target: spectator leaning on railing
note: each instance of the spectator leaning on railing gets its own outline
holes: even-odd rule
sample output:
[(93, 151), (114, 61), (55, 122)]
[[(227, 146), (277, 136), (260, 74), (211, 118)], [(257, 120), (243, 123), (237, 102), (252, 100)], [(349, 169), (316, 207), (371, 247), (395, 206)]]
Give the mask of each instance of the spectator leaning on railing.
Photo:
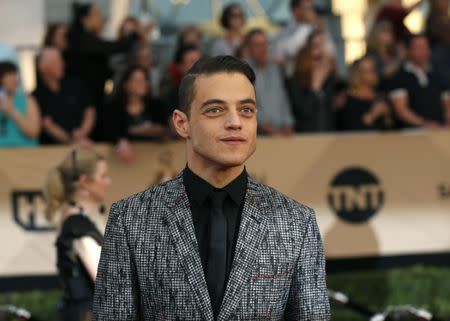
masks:
[(354, 62), (350, 69), (349, 78), (349, 88), (345, 105), (337, 112), (338, 129), (344, 131), (352, 131), (379, 130), (391, 127), (391, 117), (389, 107), (385, 100), (377, 93), (376, 88), (378, 79), (374, 60), (367, 56)]
[(64, 70), (64, 62), (58, 49), (54, 48), (43, 48), (38, 56), (37, 63), (38, 73), (41, 80), (33, 93), (39, 104), (43, 118), (43, 131), (40, 139), (42, 144), (80, 143), (86, 145), (91, 145), (89, 137), (95, 124), (96, 116), (96, 111), (88, 93), (81, 82), (73, 78), (65, 77)]
[(41, 126), (40, 115), (35, 99), (26, 95), (19, 87), (18, 69), (16, 65), (10, 62), (0, 62), (0, 147), (29, 147), (37, 145), (37, 138), (39, 135)]
[(325, 36), (323, 32), (319, 31), (314, 31), (309, 37), (306, 46), (299, 51), (296, 61), (294, 76), (288, 80), (288, 89), (292, 104), (293, 112), (295, 119), (297, 132), (323, 132), (335, 130), (335, 114), (333, 108), (333, 101), (336, 78), (336, 60), (325, 51)]
[(118, 85), (116, 92), (109, 105), (105, 108), (104, 123), (107, 124), (104, 135), (106, 139), (117, 145), (118, 156), (125, 161), (131, 161), (135, 158), (129, 141), (155, 141), (163, 139), (169, 135), (168, 126), (168, 119), (167, 108), (158, 100), (152, 97), (150, 83), (147, 71), (139, 66), (130, 66), (124, 73)]
[(450, 127), (450, 94), (448, 86), (435, 70), (436, 67), (431, 66), (430, 54), (430, 50), (427, 39), (424, 35), (416, 34), (407, 38), (406, 46), (407, 54), (407, 59), (401, 68), (397, 73), (390, 81), (390, 87), (389, 96), (391, 100), (401, 128), (416, 127), (439, 128), (445, 126)]

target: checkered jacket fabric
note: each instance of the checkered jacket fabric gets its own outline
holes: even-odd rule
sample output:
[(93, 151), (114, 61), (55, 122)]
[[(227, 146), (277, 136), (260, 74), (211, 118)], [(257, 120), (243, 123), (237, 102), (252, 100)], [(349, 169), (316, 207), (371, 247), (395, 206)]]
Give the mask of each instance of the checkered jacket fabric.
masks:
[[(96, 321), (166, 320), (213, 321), (214, 317), (199, 254), (189, 202), (184, 186), (182, 175), (178, 175), (175, 179), (151, 188), (113, 204), (107, 224), (97, 276), (92, 318)], [(321, 239), (313, 210), (256, 181), (249, 177), (237, 242), (230, 276), (217, 320), (263, 321), (278, 320), (326, 321), (331, 319), (325, 279), (325, 263)]]

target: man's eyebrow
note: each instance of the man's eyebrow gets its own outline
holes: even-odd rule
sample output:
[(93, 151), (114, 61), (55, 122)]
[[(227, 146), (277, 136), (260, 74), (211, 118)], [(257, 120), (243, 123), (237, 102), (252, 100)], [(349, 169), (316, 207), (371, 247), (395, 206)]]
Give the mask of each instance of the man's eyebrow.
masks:
[(240, 100), (239, 103), (242, 104), (252, 104), (256, 106), (256, 101), (254, 99), (248, 98), (246, 99)]
[[(200, 109), (202, 109), (210, 105), (214, 104), (225, 105), (227, 104), (226, 101), (219, 99), (209, 99), (202, 103)], [(252, 104), (256, 106), (256, 102), (254, 99), (250, 98), (245, 98), (247, 99), (240, 100), (239, 103), (240, 105), (247, 104)]]
[(226, 102), (222, 100), (218, 99), (209, 99), (202, 103), (202, 104), (200, 108), (201, 109), (209, 105), (214, 104), (222, 104), (220, 105), (226, 104)]

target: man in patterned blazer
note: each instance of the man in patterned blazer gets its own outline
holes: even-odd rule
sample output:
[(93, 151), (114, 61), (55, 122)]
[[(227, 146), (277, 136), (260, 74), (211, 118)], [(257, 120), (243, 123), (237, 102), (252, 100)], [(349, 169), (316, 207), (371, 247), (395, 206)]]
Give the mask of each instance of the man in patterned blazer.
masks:
[(325, 321), (330, 319), (329, 305), (325, 280), (325, 267), (322, 243), (313, 210), (256, 181), (246, 174), (245, 162), (255, 151), (257, 130), (254, 73), (247, 64), (230, 56), (221, 56), (213, 58), (205, 58), (196, 63), (181, 82), (179, 93), (181, 106), (173, 112), (172, 119), (178, 133), (186, 142), (187, 166), (176, 178), (113, 204), (107, 226), (96, 281), (93, 315), (95, 321), (168, 320), (210, 321), (241, 320), (284, 320)]

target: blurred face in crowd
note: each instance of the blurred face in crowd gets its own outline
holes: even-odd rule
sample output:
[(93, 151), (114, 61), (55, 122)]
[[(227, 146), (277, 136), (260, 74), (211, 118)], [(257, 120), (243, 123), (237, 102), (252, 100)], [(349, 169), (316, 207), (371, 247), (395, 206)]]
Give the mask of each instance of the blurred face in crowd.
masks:
[(183, 34), (183, 38), (182, 43), (185, 44), (193, 44), (199, 47), (201, 47), (202, 43), (202, 39), (200, 31), (196, 29), (192, 28), (188, 30)]
[(125, 85), (125, 89), (128, 94), (131, 95), (141, 97), (142, 97), (148, 94), (149, 88), (150, 85), (146, 76), (142, 70), (135, 70), (130, 76), (129, 78), (124, 85)]
[(265, 34), (260, 32), (256, 32), (258, 33), (253, 34), (249, 40), (248, 47), (248, 53), (250, 57), (257, 65), (262, 66), (268, 63), (268, 42), (267, 38)]
[(187, 73), (191, 68), (201, 57), (201, 52), (198, 50), (190, 50), (186, 52), (185, 52), (182, 59), (181, 63), (179, 65), (179, 69), (181, 72), (183, 74)]
[(104, 23), (104, 19), (99, 8), (95, 5), (92, 5), (87, 16), (83, 18), (83, 24), (86, 29), (97, 34), (99, 34), (102, 32)]
[(210, 75), (201, 75), (194, 81), (194, 96), (190, 107), (189, 116), (177, 109), (173, 115), (173, 120), (178, 133), (187, 140), (188, 159), (204, 167), (226, 168), (240, 166), (254, 153), (256, 146), (256, 131), (257, 125), (256, 116), (255, 91), (251, 82), (243, 74), (222, 72)]
[(56, 29), (52, 38), (52, 45), (62, 51), (63, 51), (68, 48), (67, 47), (67, 28), (65, 25), (61, 24)]
[(378, 46), (383, 47), (392, 45), (394, 42), (394, 36), (391, 29), (385, 28), (384, 28), (379, 30), (376, 37), (377, 37), (377, 42)]
[(390, 0), (389, 3), (390, 6), (397, 7), (402, 7), (402, 0)]
[(358, 80), (362, 83), (360, 84), (370, 87), (374, 87), (377, 85), (378, 81), (377, 73), (375, 63), (373, 59), (367, 58), (360, 62), (359, 71), (360, 76)]
[(135, 58), (135, 64), (143, 68), (150, 68), (152, 61), (152, 57), (151, 50), (148, 46), (144, 46), (138, 49)]
[(121, 38), (131, 34), (133, 32), (137, 32), (140, 26), (139, 27), (139, 23), (135, 18), (131, 17), (127, 17), (122, 23), (122, 24), (119, 29), (119, 38)]
[(303, 22), (307, 20), (311, 15), (313, 11), (312, 1), (310, 0), (303, 0), (295, 7), (292, 8), (292, 13), (295, 20), (295, 21), (299, 22)]
[(323, 57), (325, 49), (325, 37), (323, 33), (319, 33), (312, 39), (311, 40), (311, 45), (310, 43), (311, 49), (311, 55), (314, 61), (315, 60), (321, 60)]
[(39, 70), (42, 76), (45, 78), (60, 80), (64, 77), (64, 63), (63, 59), (59, 50), (55, 48), (46, 48), (42, 50), (39, 66)]
[(84, 175), (81, 176), (79, 182), (80, 188), (89, 192), (89, 196), (91, 197), (93, 201), (100, 203), (104, 201), (106, 194), (107, 189), (111, 186), (112, 181), (109, 172), (108, 163), (104, 160), (98, 160), (96, 166), (95, 171), (91, 178)]
[(414, 64), (425, 67), (429, 63), (430, 55), (430, 50), (427, 39), (423, 36), (419, 36), (421, 37), (416, 37), (412, 39), (409, 47), (407, 52), (408, 54), (408, 59)]
[(244, 13), (242, 9), (239, 5), (234, 5), (231, 9), (229, 17), (229, 25), (231, 30), (237, 30), (237, 31), (242, 29), (245, 23), (245, 17)]
[(18, 73), (15, 71), (10, 71), (12, 72), (8, 72), (3, 75), (2, 79), (0, 79), (0, 86), (6, 89), (7, 92), (11, 94), (12, 93), (18, 88), (19, 84), (19, 80)]

